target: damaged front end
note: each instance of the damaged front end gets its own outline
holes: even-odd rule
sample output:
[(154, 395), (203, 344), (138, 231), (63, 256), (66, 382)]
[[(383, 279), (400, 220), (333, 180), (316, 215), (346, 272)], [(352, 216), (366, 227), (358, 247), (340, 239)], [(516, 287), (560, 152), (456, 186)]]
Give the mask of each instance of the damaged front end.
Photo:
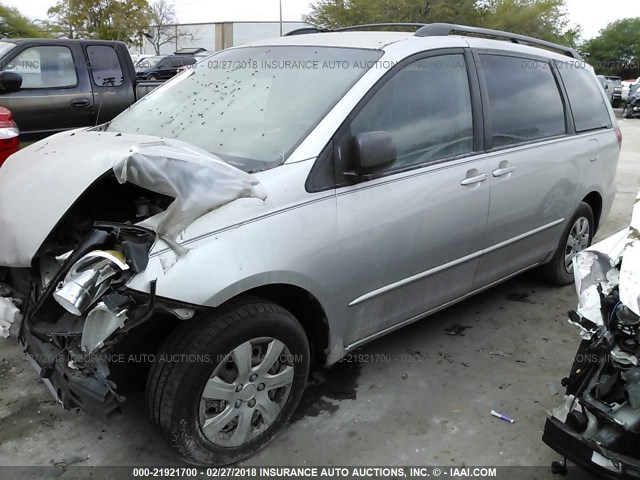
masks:
[(129, 279), (146, 268), (149, 252), (156, 238), (155, 232), (144, 227), (103, 222), (97, 223), (72, 253), (55, 258), (61, 265), (30, 309), (26, 309), (19, 336), (26, 348), (27, 356), (53, 394), (66, 409), (78, 407), (103, 420), (119, 410), (124, 398), (117, 393), (115, 383), (109, 379), (115, 346), (123, 336), (149, 319), (156, 308), (155, 287), (153, 282), (148, 296), (127, 290), (126, 284)]
[[(254, 177), (233, 167), (211, 154), (174, 140), (96, 131), (80, 131), (54, 137), (23, 150), (20, 154), (29, 156), (21, 162), (9, 162), (0, 174), (0, 336), (19, 336), (30, 361), (55, 397), (66, 409), (80, 408), (103, 420), (118, 412), (124, 402), (120, 380), (129, 380), (132, 372), (150, 361), (137, 358), (130, 362), (124, 353), (150, 356), (158, 345), (175, 326), (176, 321), (188, 320), (205, 307), (156, 296), (156, 278), (136, 290), (128, 286), (135, 276), (147, 269), (154, 247), (172, 250), (179, 263), (189, 252), (182, 244), (186, 230), (192, 223), (220, 207), (239, 198), (264, 198)], [(56, 182), (39, 172), (47, 167)], [(71, 168), (73, 175), (59, 174)]]
[(545, 425), (543, 441), (567, 459), (606, 478), (640, 478), (640, 236), (637, 227), (640, 222), (640, 209), (636, 206), (630, 227), (578, 254), (573, 260), (576, 288), (579, 299), (578, 310), (569, 312), (569, 322), (579, 327), (582, 340), (569, 375), (561, 382), (566, 388), (565, 403), (553, 411)]

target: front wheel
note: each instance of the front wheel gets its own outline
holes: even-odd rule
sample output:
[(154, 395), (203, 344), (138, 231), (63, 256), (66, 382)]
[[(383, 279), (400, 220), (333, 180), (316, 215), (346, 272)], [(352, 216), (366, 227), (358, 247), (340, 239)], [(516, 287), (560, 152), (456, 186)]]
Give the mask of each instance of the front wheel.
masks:
[(573, 274), (573, 258), (581, 251), (587, 248), (591, 245), (595, 231), (595, 226), (593, 213), (591, 207), (587, 204), (582, 202), (569, 222), (561, 238), (558, 248), (550, 262), (542, 267), (541, 270), (545, 278), (550, 282), (559, 285), (566, 285), (572, 283), (574, 279)]
[(303, 328), (289, 312), (275, 304), (256, 299), (245, 301), (205, 318), (196, 324), (188, 323), (161, 349), (149, 374), (147, 385), (147, 398), (150, 417), (165, 441), (183, 459), (192, 464), (219, 466), (236, 463), (252, 455), (268, 444), (289, 419), (300, 400), (306, 383), (310, 361), (309, 345)]

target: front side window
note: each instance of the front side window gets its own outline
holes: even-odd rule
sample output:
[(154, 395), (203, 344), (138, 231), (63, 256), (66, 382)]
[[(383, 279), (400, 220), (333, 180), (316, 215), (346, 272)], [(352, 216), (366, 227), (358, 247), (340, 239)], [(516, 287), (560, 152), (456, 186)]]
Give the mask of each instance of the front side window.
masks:
[(607, 104), (598, 87), (596, 78), (593, 74), (585, 65), (580, 62), (558, 62), (558, 67), (566, 89), (574, 119), (576, 131), (581, 132), (602, 128), (610, 127), (612, 124), (608, 109)]
[(525, 142), (566, 134), (565, 112), (562, 97), (549, 63), (542, 61), (509, 56), (491, 55), (480, 55), (481, 62), (480, 68), (485, 78), (487, 88), (492, 131), (493, 149)]
[(351, 135), (355, 136), (363, 132), (385, 131), (391, 135), (396, 145), (398, 154), (397, 160), (388, 170), (397, 170), (471, 152), (473, 148), (473, 129), (471, 97), (466, 64), (462, 53), (422, 59), (408, 65), (398, 72), (378, 90), (364, 108), (360, 111), (351, 124)]
[(97, 86), (107, 86), (116, 87), (123, 85), (123, 75), (117, 53), (113, 48), (106, 46), (88, 46), (87, 53), (91, 68), (93, 80)]
[(24, 50), (6, 64), (2, 70), (18, 73), (23, 77), (22, 88), (54, 88), (71, 87), (77, 85), (77, 76), (72, 54), (68, 47), (58, 46), (34, 46)]
[(223, 51), (195, 65), (140, 100), (111, 123), (108, 130), (173, 138), (194, 144), (218, 156), (229, 163), (246, 171), (264, 170), (281, 164), (365, 72), (373, 67), (382, 54), (379, 50), (328, 47), (272, 46), (268, 47), (244, 47)]

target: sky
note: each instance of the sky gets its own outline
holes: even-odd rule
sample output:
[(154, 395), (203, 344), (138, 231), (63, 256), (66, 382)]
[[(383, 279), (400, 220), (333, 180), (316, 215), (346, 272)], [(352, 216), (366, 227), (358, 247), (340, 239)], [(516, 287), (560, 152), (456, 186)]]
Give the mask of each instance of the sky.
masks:
[[(179, 21), (185, 23), (232, 21), (268, 20), (273, 21), (279, 19), (279, 0), (175, 0), (176, 9)], [(604, 28), (610, 22), (627, 17), (640, 17), (640, 2), (636, 0), (566, 0), (571, 22), (581, 25), (583, 32), (583, 38), (587, 39), (597, 35), (600, 29)], [(46, 12), (48, 8), (55, 4), (55, 0), (0, 0), (2, 4), (16, 7), (25, 15), (33, 19), (46, 18)], [(283, 20), (300, 20), (301, 16), (309, 11), (310, 0), (282, 0)]]

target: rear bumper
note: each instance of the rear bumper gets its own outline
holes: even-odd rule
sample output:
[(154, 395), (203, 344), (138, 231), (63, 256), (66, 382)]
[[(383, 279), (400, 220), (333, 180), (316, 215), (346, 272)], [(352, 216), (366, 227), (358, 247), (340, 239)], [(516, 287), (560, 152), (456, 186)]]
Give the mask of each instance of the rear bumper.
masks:
[[(640, 479), (640, 464), (632, 459), (612, 454), (607, 455), (596, 446), (589, 443), (577, 434), (571, 431), (568, 426), (553, 416), (546, 420), (543, 436), (543, 440), (548, 446), (573, 463), (590, 471), (605, 479), (625, 480)], [(594, 453), (596, 457), (603, 456), (617, 466), (617, 471), (594, 462)]]
[(79, 408), (106, 423), (114, 414), (121, 414), (124, 398), (116, 394), (107, 380), (85, 375), (80, 372), (69, 367), (69, 358), (68, 354), (51, 343), (43, 342), (31, 334), (26, 324), (22, 332), (21, 340), (26, 348), (27, 358), (57, 401), (66, 409)]

